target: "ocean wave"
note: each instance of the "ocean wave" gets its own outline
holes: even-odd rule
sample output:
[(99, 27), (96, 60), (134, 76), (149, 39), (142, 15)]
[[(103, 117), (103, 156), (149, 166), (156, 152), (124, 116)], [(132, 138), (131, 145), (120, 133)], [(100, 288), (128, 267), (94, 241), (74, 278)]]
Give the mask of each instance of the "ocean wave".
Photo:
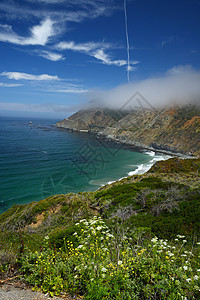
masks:
[[(128, 176), (143, 174), (149, 170), (150, 170), (151, 167), (158, 161), (166, 160), (170, 158), (172, 156), (166, 155), (159, 155), (161, 156), (156, 155), (154, 158), (147, 163), (146, 164), (142, 164), (138, 166), (137, 167), (134, 171), (130, 171), (128, 174)], [(148, 155), (153, 156), (155, 156), (152, 153)]]
[(153, 151), (148, 151), (144, 153), (147, 154), (151, 156), (155, 156), (156, 153)]

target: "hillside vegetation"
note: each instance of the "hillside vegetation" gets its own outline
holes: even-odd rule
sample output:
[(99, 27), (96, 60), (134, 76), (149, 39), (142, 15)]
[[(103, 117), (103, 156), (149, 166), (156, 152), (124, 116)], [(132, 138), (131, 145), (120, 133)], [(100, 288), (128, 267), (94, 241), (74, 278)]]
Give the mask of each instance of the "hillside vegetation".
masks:
[(72, 194), (52, 196), (41, 201), (23, 205), (15, 205), (0, 216), (0, 268), (2, 272), (2, 277), (20, 274), (34, 287), (57, 295), (63, 292), (82, 295), (86, 299), (198, 299), (200, 287), (200, 248), (198, 244), (200, 240), (200, 159), (187, 159), (173, 158), (166, 161), (156, 163), (146, 174), (128, 177), (122, 180), (103, 187), (95, 192), (87, 192)]
[(162, 109), (142, 109), (126, 111), (112, 111), (100, 109), (87, 110), (77, 112), (68, 119), (59, 122), (55, 125), (58, 127), (69, 129), (73, 131), (80, 131), (84, 130), (90, 132), (99, 134), (99, 136), (123, 143), (140, 147), (167, 151), (178, 152), (185, 154), (200, 155), (200, 106), (188, 105), (186, 106), (174, 106)]

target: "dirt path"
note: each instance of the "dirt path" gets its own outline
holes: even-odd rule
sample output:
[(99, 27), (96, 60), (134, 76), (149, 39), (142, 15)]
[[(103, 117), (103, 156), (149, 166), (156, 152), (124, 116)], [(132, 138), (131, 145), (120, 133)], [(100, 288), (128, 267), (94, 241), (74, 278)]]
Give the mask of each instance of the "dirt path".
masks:
[(27, 287), (25, 284), (16, 283), (12, 284), (5, 283), (0, 285), (0, 300), (49, 300), (47, 299), (56, 300), (73, 300), (71, 299), (77, 300), (81, 300), (81, 298), (74, 297), (68, 296), (55, 297), (50, 297), (49, 294), (44, 294), (40, 292), (32, 291), (32, 289)]

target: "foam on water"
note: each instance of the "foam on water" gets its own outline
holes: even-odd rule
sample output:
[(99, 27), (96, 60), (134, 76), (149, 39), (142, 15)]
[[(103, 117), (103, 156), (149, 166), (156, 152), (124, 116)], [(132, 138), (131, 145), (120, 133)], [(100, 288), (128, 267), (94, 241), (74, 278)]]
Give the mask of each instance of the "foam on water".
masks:
[(128, 174), (128, 176), (143, 174), (149, 170), (150, 170), (151, 167), (158, 161), (166, 160), (170, 158), (172, 156), (166, 155), (156, 155), (156, 153), (152, 151), (148, 152), (144, 152), (147, 154), (151, 157), (155, 157), (147, 163), (146, 164), (142, 164), (138, 165), (136, 169), (134, 171), (130, 171)]

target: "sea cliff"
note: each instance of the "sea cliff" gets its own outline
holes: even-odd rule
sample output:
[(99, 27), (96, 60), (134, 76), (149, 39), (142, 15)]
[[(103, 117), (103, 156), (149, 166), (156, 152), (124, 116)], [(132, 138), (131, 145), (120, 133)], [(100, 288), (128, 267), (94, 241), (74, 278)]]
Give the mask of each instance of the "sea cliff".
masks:
[(62, 128), (73, 131), (93, 133), (97, 134), (99, 137), (133, 146), (166, 152), (179, 153), (187, 155), (200, 156), (200, 107), (195, 105), (188, 105), (186, 106), (174, 106), (162, 109), (148, 110), (135, 110), (123, 112), (99, 109), (87, 110), (83, 110), (73, 114), (70, 118), (57, 122), (56, 126)]

